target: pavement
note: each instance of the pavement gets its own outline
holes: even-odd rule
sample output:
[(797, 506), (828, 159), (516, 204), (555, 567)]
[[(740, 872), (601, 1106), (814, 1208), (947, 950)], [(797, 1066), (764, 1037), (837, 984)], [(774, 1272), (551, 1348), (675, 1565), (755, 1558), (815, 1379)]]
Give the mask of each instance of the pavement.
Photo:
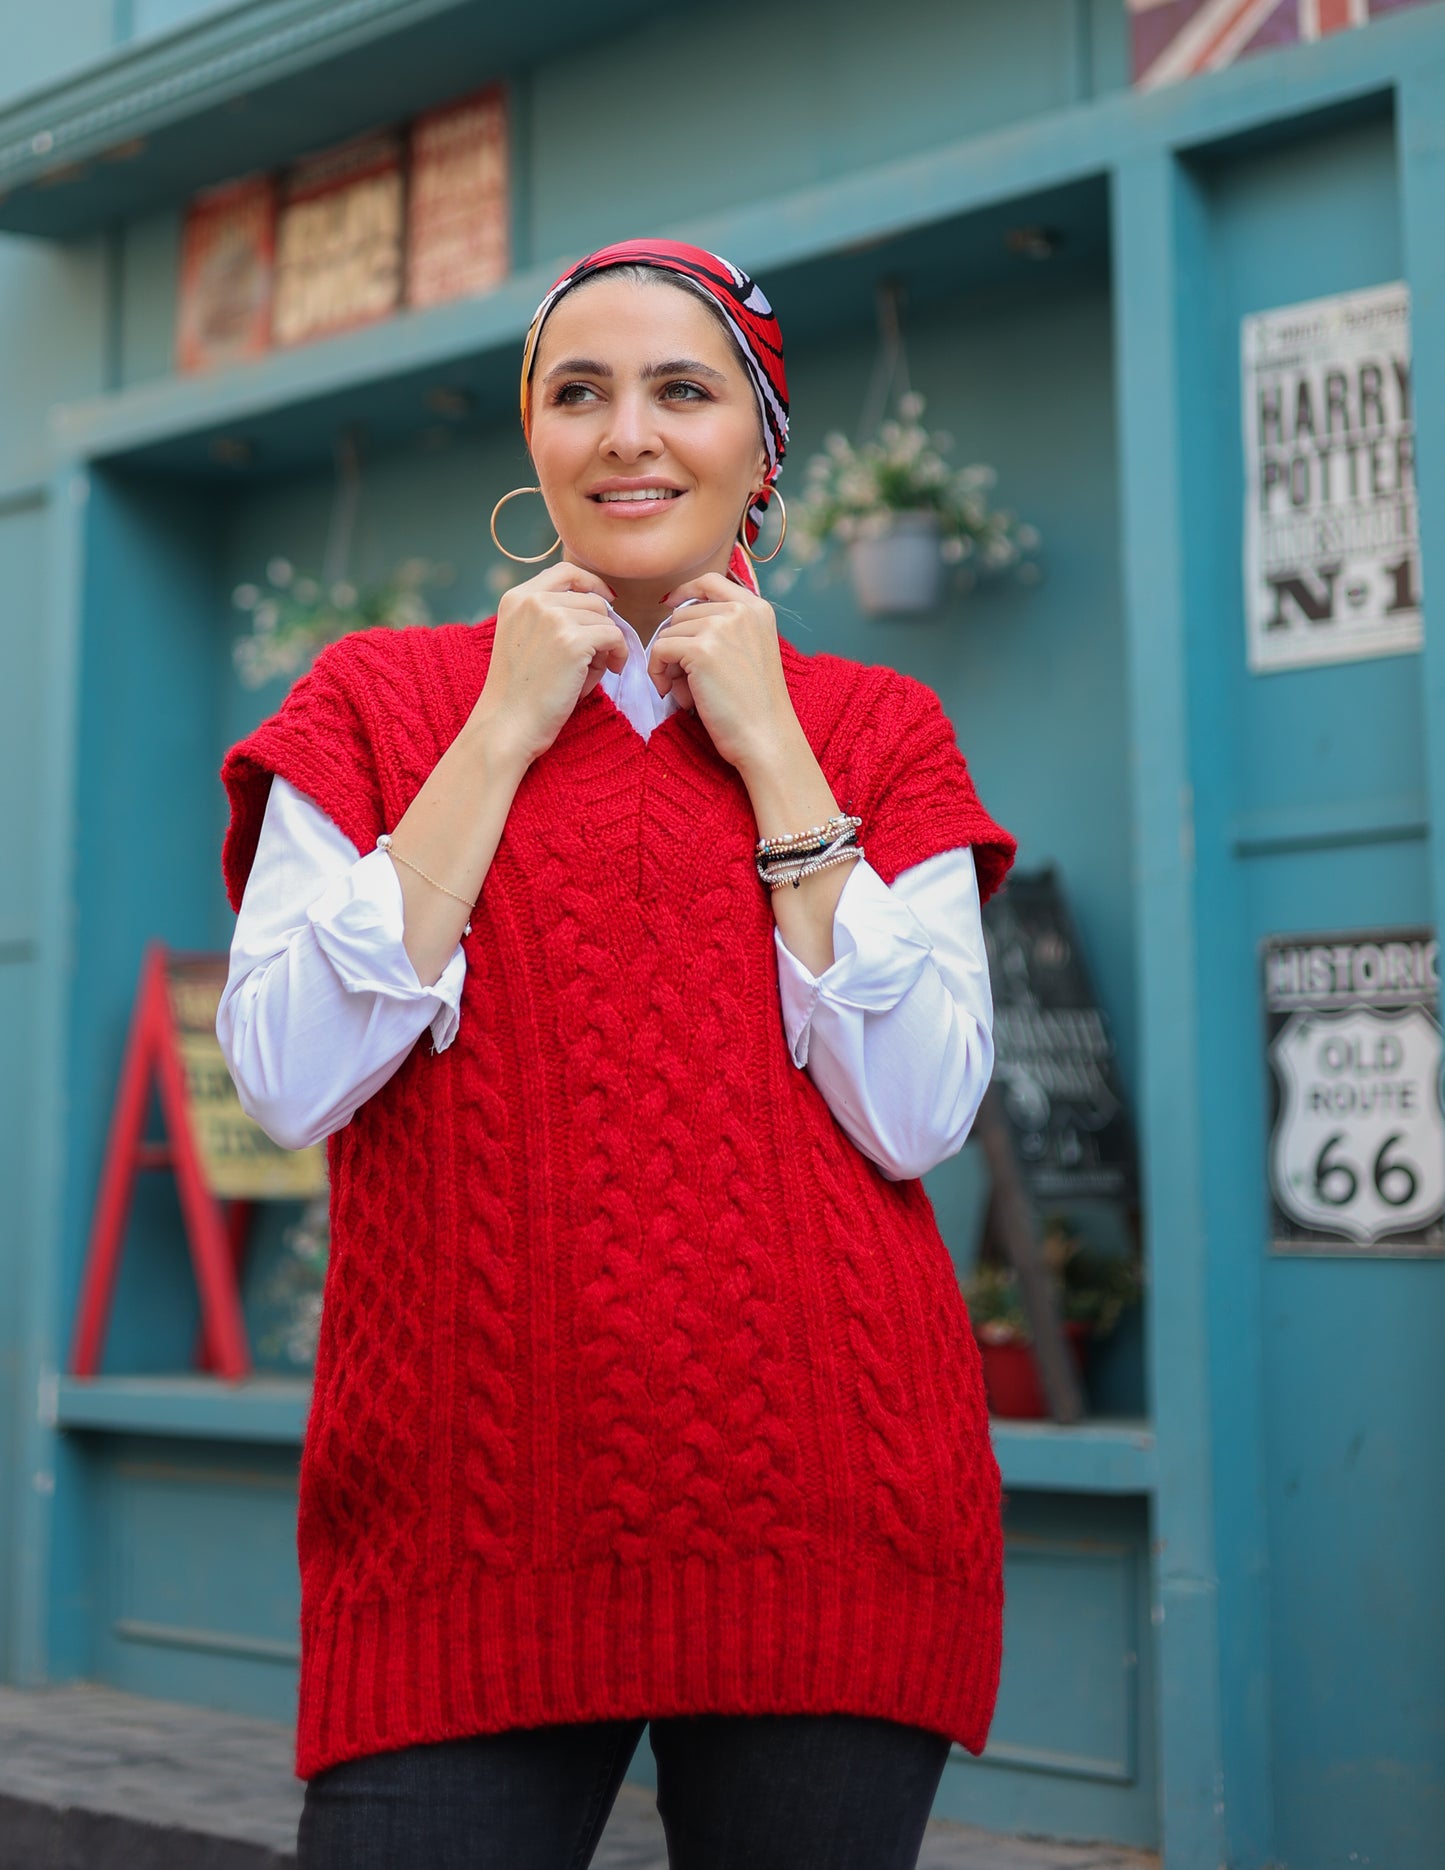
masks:
[[(302, 1787), (292, 1774), (292, 1730), (284, 1725), (142, 1698), (86, 1683), (38, 1690), (0, 1689), (0, 1870), (293, 1870)], [(1159, 1858), (1109, 1845), (1072, 1845), (1000, 1837), (944, 1820), (932, 1820), (919, 1859), (919, 1870), (1158, 1870)], [(624, 1783), (593, 1861), (594, 1870), (668, 1870), (663, 1831), (650, 1790)]]

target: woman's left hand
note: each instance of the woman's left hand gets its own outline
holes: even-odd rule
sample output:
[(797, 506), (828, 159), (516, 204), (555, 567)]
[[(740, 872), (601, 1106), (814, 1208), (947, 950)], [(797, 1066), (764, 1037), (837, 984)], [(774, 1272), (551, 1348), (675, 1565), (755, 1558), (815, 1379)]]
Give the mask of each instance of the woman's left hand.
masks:
[(675, 607), (687, 603), (653, 633), (647, 667), (662, 693), (675, 692), (679, 706), (695, 709), (720, 755), (740, 770), (772, 749), (799, 726), (783, 672), (775, 614), (771, 605), (722, 573), (707, 573), (678, 587), (666, 600)]

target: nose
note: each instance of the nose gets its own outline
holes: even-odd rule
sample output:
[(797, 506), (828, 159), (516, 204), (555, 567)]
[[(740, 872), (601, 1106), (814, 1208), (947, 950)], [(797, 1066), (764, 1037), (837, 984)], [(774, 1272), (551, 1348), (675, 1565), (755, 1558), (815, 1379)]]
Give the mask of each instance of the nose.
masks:
[(601, 452), (619, 461), (630, 462), (656, 455), (662, 451), (653, 402), (646, 386), (638, 384), (618, 388), (609, 405), (609, 418), (601, 439)]

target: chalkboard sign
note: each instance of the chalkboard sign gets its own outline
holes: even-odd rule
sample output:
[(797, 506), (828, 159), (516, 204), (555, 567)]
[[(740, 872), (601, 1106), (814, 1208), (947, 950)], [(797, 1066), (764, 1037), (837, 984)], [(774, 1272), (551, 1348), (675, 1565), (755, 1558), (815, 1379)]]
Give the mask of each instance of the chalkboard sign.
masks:
[(984, 929), (994, 1007), (995, 1066), (993, 1075), (1029, 1191), (1038, 1203), (1083, 1197), (1134, 1200), (1137, 1187), (1136, 1157), (1112, 1040), (1091, 986), (1057, 874), (1052, 866), (1033, 873), (1016, 873), (984, 909)]

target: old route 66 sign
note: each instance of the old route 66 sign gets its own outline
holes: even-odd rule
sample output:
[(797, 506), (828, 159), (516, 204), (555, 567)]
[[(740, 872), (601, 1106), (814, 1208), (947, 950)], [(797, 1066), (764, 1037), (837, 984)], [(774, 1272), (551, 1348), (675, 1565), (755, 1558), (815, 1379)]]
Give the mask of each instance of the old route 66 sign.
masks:
[(1428, 931), (1414, 929), (1275, 940), (1266, 945), (1265, 990), (1275, 1100), (1269, 1148), (1273, 1240), (1276, 1251), (1437, 1253), (1445, 1251), (1445, 1129), (1441, 1100), (1442, 1036), (1436, 1017), (1438, 945)]

